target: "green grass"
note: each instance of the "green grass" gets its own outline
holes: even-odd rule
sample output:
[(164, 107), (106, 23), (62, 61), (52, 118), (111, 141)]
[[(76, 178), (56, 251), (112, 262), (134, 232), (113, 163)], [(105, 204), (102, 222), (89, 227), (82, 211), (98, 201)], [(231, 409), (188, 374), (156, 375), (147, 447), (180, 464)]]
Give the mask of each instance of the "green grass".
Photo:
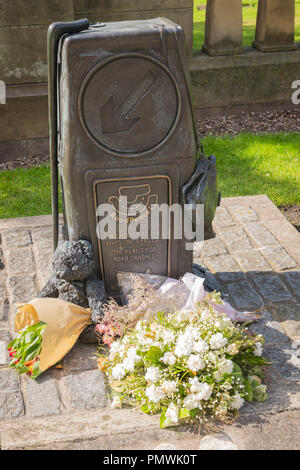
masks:
[[(255, 37), (255, 30), (258, 0), (246, 0), (242, 3), (251, 5), (243, 8), (243, 46), (251, 46), (253, 41)], [(194, 50), (200, 50), (202, 45), (204, 42), (205, 20), (205, 10), (198, 11), (197, 6), (206, 4), (206, 0), (194, 0)], [(296, 0), (296, 10), (295, 33), (295, 42), (300, 42), (300, 0)]]
[(42, 215), (51, 213), (51, 194), (50, 171), (49, 165), (43, 165), (27, 169), (17, 168), (19, 169), (0, 172), (0, 218), (20, 217), (38, 215)]
[(219, 187), (223, 197), (242, 196), (260, 194), (265, 194), (278, 206), (294, 204), (300, 204), (300, 157), (299, 153), (300, 143), (300, 133), (269, 134), (263, 135), (240, 134), (235, 137), (207, 137), (204, 141), (206, 154), (213, 154), (217, 157), (219, 180)]
[[(218, 164), (219, 186), (223, 197), (239, 196), (261, 194), (267, 194), (277, 206), (296, 204), (300, 204), (300, 158), (299, 154), (300, 142), (300, 133), (272, 134), (262, 135), (240, 134), (235, 137), (206, 137), (203, 141), (206, 153), (216, 155)], [(47, 214), (51, 213), (51, 189), (49, 164), (27, 169), (19, 169), (0, 172), (0, 218), (20, 217)]]

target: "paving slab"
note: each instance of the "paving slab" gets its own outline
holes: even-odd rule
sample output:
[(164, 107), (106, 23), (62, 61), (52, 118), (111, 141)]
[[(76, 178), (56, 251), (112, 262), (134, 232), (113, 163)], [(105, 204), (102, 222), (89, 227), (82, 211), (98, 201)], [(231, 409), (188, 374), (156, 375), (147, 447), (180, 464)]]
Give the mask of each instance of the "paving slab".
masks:
[[(104, 376), (97, 368), (96, 346), (78, 343), (62, 361), (59, 368), (52, 367), (35, 382), (23, 377), (21, 382), (12, 370), (5, 370), (6, 357), (3, 345), (9, 341), (9, 334), (14, 335), (13, 325), (17, 302), (27, 301), (36, 295), (52, 272), (51, 262), (52, 244), (52, 216), (38, 216), (25, 218), (0, 220), (0, 431), (1, 449), (33, 448), (142, 449), (172, 446), (178, 449), (199, 449), (200, 437), (186, 428), (174, 431), (159, 429), (157, 417), (150, 417), (133, 410), (112, 410), (107, 399)], [(299, 420), (300, 394), (300, 235), (265, 195), (224, 199), (217, 211), (213, 226), (216, 233), (216, 239), (194, 244), (194, 261), (207, 267), (218, 279), (224, 296), (238, 309), (250, 311), (260, 309), (261, 320), (249, 326), (251, 331), (263, 334), (266, 340), (265, 353), (273, 363), (267, 374), (268, 387), (270, 398), (266, 402), (246, 404), (240, 411), (237, 423), (221, 428), (226, 437), (211, 436), (210, 446), (219, 439), (220, 446), (230, 442), (239, 449), (272, 448), (300, 448), (295, 436), (295, 419)], [(277, 430), (282, 416), (282, 427)]]

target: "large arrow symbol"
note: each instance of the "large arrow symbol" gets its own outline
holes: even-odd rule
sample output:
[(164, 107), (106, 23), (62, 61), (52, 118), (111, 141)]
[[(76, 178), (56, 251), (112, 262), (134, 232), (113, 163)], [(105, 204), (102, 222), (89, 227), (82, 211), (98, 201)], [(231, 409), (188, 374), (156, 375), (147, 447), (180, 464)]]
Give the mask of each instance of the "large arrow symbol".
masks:
[(117, 107), (115, 103), (115, 99), (112, 95), (100, 109), (101, 119), (101, 126), (103, 135), (104, 134), (126, 132), (130, 131), (141, 118), (142, 117), (131, 118), (130, 116), (139, 103), (143, 100), (159, 79), (154, 73), (153, 71), (149, 70), (137, 86), (133, 89), (122, 103)]

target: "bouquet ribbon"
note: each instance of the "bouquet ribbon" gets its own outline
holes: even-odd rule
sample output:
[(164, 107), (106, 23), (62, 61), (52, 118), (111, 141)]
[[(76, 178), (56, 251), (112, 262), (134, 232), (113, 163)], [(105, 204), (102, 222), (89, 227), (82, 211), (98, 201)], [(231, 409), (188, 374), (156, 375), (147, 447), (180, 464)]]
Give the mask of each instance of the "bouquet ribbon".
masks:
[(92, 323), (91, 316), (91, 309), (87, 309), (65, 301), (55, 298), (36, 298), (27, 303), (18, 305), (18, 313), (16, 314), (14, 326), (16, 333), (24, 328), (41, 321), (47, 324), (43, 335), (42, 344), (42, 348), (40, 356), (40, 368), (41, 372), (46, 370), (58, 362), (72, 349), (81, 333), (86, 327)]

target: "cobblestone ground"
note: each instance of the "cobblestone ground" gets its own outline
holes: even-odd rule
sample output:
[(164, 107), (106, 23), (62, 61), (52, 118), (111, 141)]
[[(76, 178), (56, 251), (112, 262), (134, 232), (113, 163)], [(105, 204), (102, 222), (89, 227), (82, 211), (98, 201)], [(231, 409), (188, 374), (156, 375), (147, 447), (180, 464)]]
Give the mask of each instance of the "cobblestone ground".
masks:
[[(0, 220), (1, 243), (0, 248), (0, 427), (1, 445), (3, 449), (39, 447), (81, 448), (73, 442), (100, 439), (99, 448), (147, 448), (146, 433), (154, 432), (156, 439), (172, 439), (168, 433), (159, 434), (157, 420), (128, 410), (111, 410), (106, 394), (104, 377), (98, 369), (95, 357), (96, 346), (79, 343), (63, 360), (59, 369), (53, 368), (35, 382), (25, 377), (19, 379), (13, 371), (6, 369), (7, 360), (6, 347), (12, 334), (16, 303), (27, 301), (35, 296), (51, 273), (51, 242), (52, 232), (50, 215), (20, 219)], [(300, 408), (300, 235), (265, 195), (224, 199), (215, 217), (214, 226), (217, 235), (216, 239), (195, 244), (194, 261), (206, 267), (215, 274), (222, 288), (223, 294), (237, 310), (250, 311), (261, 309), (261, 320), (249, 327), (254, 331), (261, 333), (266, 337), (265, 353), (274, 363), (268, 376), (270, 397), (266, 403), (248, 404), (242, 409), (240, 416), (240, 426), (256, 436), (255, 426), (261, 426), (263, 417), (292, 412)], [(247, 449), (239, 428), (235, 425), (226, 430), (236, 442), (227, 444)], [(198, 448), (197, 436), (184, 432), (181, 441), (181, 448)], [(204, 441), (199, 447), (220, 445), (226, 447), (229, 437), (218, 436), (212, 442)], [(259, 448), (254, 436), (249, 448)], [(274, 439), (273, 446), (278, 449), (283, 441)], [(266, 440), (270, 439), (270, 432), (268, 428)], [(109, 441), (107, 436), (118, 436)], [(293, 439), (289, 438), (290, 446)]]

